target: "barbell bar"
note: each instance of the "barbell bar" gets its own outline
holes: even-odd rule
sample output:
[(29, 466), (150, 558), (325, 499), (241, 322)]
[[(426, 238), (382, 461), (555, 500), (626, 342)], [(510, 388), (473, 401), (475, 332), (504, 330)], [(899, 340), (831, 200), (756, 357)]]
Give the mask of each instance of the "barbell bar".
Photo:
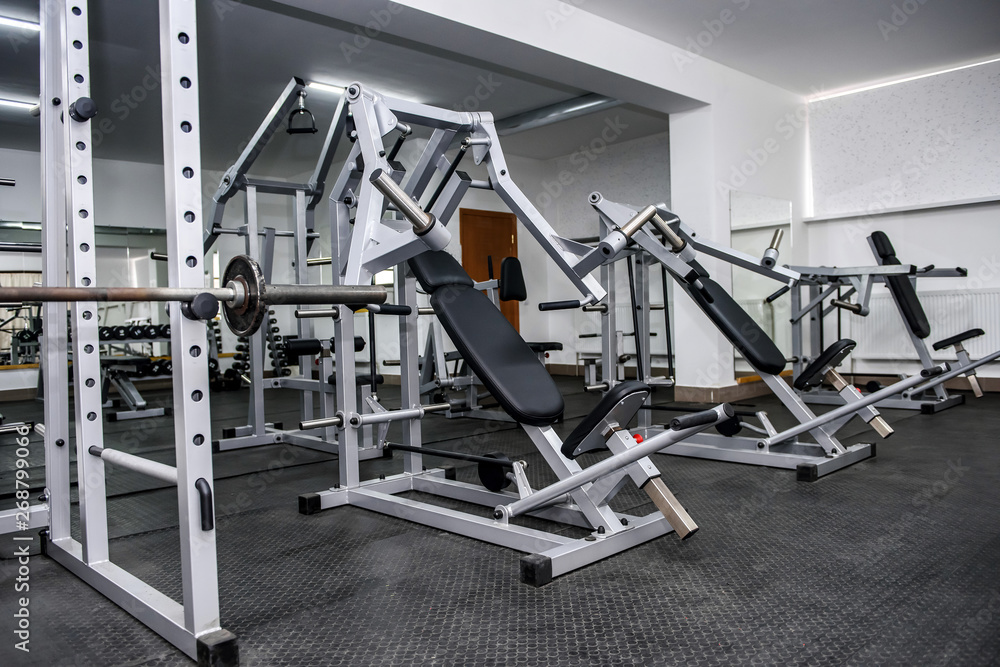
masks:
[(306, 285), (267, 285), (257, 261), (245, 255), (237, 255), (230, 260), (223, 275), (221, 288), (123, 287), (0, 287), (0, 302), (178, 302), (186, 306), (185, 314), (193, 319), (210, 319), (217, 315), (220, 303), (228, 325), (236, 336), (249, 336), (256, 332), (266, 317), (269, 306), (284, 304), (310, 305), (347, 304), (381, 304), (387, 300), (387, 292), (384, 286)]

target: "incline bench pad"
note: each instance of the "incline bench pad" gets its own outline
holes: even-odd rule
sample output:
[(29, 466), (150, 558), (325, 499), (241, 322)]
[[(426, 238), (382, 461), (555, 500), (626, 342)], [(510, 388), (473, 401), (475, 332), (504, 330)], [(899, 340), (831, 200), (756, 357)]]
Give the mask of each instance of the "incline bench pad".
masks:
[(472, 288), (472, 281), (455, 259), (444, 251), (424, 252), (409, 263), (423, 288), (431, 294), (431, 304), (442, 325), (463, 357), (493, 396), (511, 417), (522, 423), (537, 426), (551, 425), (561, 417), (564, 407), (563, 399), (554, 381), (525, 342), (491, 301), (481, 292)]
[(743, 355), (750, 364), (758, 371), (774, 375), (781, 373), (786, 365), (785, 357), (762, 329), (724, 289), (708, 277), (702, 277), (700, 280), (713, 300), (711, 304), (697, 288), (683, 281), (679, 282), (702, 309), (718, 327), (726, 337)]
[[(919, 339), (925, 339), (931, 334), (930, 326), (915, 289), (908, 276), (902, 275), (885, 276), (886, 284), (899, 306), (908, 327)], [(877, 253), (882, 260), (882, 265), (900, 265), (901, 263), (895, 255), (893, 247), (884, 232), (877, 231), (872, 234), (871, 238)]]
[(975, 328), (939, 341), (933, 344), (933, 350), (941, 350), (956, 344), (975, 337), (981, 336), (985, 334), (984, 330), (979, 328)]

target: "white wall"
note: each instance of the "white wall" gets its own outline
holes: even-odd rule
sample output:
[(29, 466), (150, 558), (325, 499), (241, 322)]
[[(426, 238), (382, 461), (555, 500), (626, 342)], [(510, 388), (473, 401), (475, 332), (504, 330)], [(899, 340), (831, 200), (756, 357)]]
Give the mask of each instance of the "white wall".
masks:
[[(1000, 63), (991, 63), (811, 103), (808, 110), (816, 215), (807, 225), (808, 264), (820, 265), (868, 265), (876, 263), (865, 239), (875, 230), (887, 232), (901, 261), (921, 266), (964, 267), (970, 272), (967, 278), (918, 279), (918, 292), (1000, 290), (1000, 162), (1000, 129), (994, 121), (1000, 98)], [(966, 329), (962, 322), (935, 322), (930, 338), (935, 341)], [(857, 350), (856, 372), (882, 372), (887, 362), (866, 359), (864, 349)], [(988, 313), (966, 313), (963, 318), (988, 331), (1000, 326)], [(1000, 376), (1000, 364), (993, 363), (978, 372), (985, 376)], [(912, 373), (916, 365), (893, 363), (892, 369)], [(885, 288), (877, 285), (873, 294), (885, 294)], [(909, 347), (906, 338), (900, 338), (900, 347)]]
[(1000, 61), (810, 103), (809, 126), (816, 217), (863, 213), (982, 198), (1000, 198), (1000, 124), (996, 123), (996, 111), (1000, 106)]

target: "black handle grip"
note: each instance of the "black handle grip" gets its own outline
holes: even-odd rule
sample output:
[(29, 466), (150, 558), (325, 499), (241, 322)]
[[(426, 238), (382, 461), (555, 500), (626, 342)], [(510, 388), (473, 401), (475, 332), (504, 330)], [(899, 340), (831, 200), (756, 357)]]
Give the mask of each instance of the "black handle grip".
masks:
[(196, 489), (199, 495), (199, 500), (202, 530), (206, 531), (210, 531), (214, 529), (214, 512), (212, 490), (210, 484), (203, 478), (199, 478), (195, 484)]
[(376, 306), (370, 306), (369, 310), (378, 314), (404, 316), (412, 314), (412, 308), (406, 305), (390, 304), (380, 304)]
[(944, 364), (927, 369), (923, 369), (920, 371), (920, 375), (925, 378), (930, 378), (941, 374), (945, 372), (950, 371), (950, 364), (944, 362)]
[(963, 277), (967, 277), (968, 273), (968, 269), (961, 267), (956, 267), (955, 270)]
[(927, 272), (932, 271), (936, 268), (934, 264), (931, 264), (919, 269), (919, 273), (923, 273)]
[(578, 300), (567, 300), (565, 301), (556, 301), (539, 303), (538, 307), (539, 311), (546, 311), (570, 309), (577, 308), (583, 304)]
[[(671, 420), (670, 427), (673, 430), (678, 431), (698, 426), (713, 424), (720, 419), (715, 409), (707, 410), (678, 417)], [(731, 405), (727, 403), (721, 405), (725, 416), (731, 418), (735, 416), (735, 412)]]
[(588, 333), (584, 334), (580, 334), (578, 337), (582, 339), (585, 338), (599, 338), (603, 335), (599, 333)]
[(771, 303), (782, 296), (786, 293), (790, 291), (791, 287), (787, 285), (785, 285), (764, 299), (766, 303)]

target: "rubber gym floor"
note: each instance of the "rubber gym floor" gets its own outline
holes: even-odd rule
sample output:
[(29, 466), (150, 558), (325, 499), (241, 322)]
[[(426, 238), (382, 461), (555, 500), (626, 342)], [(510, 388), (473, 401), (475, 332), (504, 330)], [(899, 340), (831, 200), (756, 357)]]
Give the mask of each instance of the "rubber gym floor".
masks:
[[(937, 415), (886, 411), (897, 434), (877, 445), (877, 456), (812, 483), (796, 482), (794, 472), (660, 455), (653, 457), (665, 480), (702, 529), (683, 544), (671, 534), (534, 588), (518, 583), (519, 553), (350, 506), (306, 516), (297, 513), (297, 495), (331, 487), (339, 477), (336, 457), (283, 444), (215, 454), (217, 533), (222, 626), (238, 635), (242, 665), (656, 665), (685, 664), (986, 665), (1000, 662), (1000, 395), (991, 394)], [(54, 562), (38, 554), (30, 559), (31, 653), (14, 650), (15, 564), (10, 536), (3, 537), (0, 567), (0, 665), (190, 665), (186, 656)], [(180, 590), (176, 492), (157, 482), (108, 465), (109, 522), (112, 560), (177, 600)], [(551, 481), (527, 437), (513, 424), (430, 416), (423, 421), (425, 445), (482, 453), (498, 450), (527, 462), (533, 486)], [(171, 419), (154, 419), (106, 424), (106, 443), (168, 464), (173, 461)], [(576, 378), (557, 378), (568, 404), (560, 433), (567, 434), (597, 401)], [(247, 393), (212, 393), (215, 438), (224, 427), (245, 423)], [(0, 443), (0, 510), (12, 506), (14, 438), (6, 434)], [(297, 422), (298, 393), (269, 389), (268, 420)], [(8, 421), (42, 419), (42, 403), (32, 401), (0, 406)], [(41, 438), (32, 436), (32, 497), (42, 492), (44, 473)], [(401, 453), (361, 464), (365, 477), (402, 470)], [(855, 419), (845, 431), (844, 443), (871, 441), (876, 435)], [(763, 397), (738, 404), (768, 410), (779, 426), (786, 423), (775, 400)], [(653, 511), (634, 488), (615, 507)], [(475, 465), (458, 463), (458, 479), (475, 480)], [(383, 387), (384, 403), (395, 406), (399, 388)], [(149, 395), (153, 404), (170, 404), (170, 392)], [(656, 402), (669, 403), (670, 390), (656, 392)]]

